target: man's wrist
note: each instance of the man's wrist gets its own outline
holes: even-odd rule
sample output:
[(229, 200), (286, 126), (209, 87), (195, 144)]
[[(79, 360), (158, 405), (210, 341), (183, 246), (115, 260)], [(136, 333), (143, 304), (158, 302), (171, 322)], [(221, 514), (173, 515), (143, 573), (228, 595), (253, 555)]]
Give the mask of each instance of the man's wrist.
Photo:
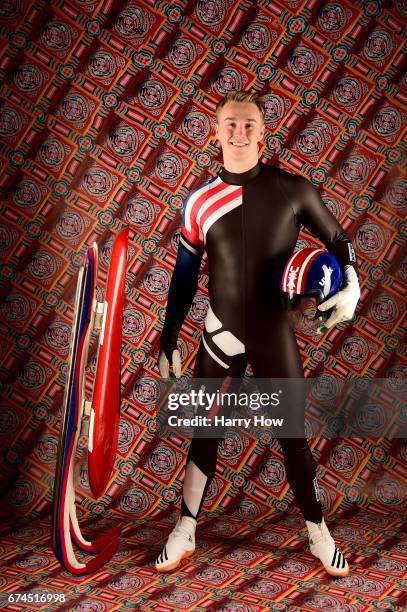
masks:
[(171, 361), (173, 352), (176, 348), (176, 342), (174, 343), (171, 338), (167, 338), (166, 336), (162, 334), (159, 341), (159, 345), (160, 349), (164, 352), (168, 360)]
[(348, 285), (354, 283), (359, 284), (359, 281), (357, 271), (354, 265), (349, 264), (344, 267), (344, 275), (346, 280), (346, 284)]

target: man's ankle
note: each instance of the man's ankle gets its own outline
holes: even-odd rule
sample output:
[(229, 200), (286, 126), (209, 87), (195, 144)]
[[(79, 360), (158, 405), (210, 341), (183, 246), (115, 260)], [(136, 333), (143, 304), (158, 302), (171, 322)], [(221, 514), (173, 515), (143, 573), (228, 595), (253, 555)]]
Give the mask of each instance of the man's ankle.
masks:
[(181, 525), (191, 530), (195, 531), (197, 523), (197, 520), (194, 518), (189, 516), (181, 515), (180, 517)]

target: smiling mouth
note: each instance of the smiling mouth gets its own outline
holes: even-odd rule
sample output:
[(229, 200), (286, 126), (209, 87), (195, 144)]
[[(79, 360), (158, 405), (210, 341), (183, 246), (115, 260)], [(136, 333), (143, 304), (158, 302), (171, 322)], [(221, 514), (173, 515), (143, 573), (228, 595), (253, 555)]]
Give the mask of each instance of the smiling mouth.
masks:
[(247, 143), (245, 144), (229, 143), (233, 146), (239, 148), (243, 148), (249, 145)]

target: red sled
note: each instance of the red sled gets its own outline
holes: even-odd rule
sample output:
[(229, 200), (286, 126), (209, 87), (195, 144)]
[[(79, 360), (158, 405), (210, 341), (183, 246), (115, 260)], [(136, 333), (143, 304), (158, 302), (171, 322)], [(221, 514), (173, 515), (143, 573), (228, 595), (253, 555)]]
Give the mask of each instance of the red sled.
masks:
[[(84, 266), (80, 268), (75, 298), (75, 308), (68, 365), (67, 379), (62, 406), (62, 421), (60, 433), (54, 488), (52, 531), (53, 548), (60, 563), (71, 573), (79, 575), (95, 572), (108, 562), (118, 548), (120, 527), (116, 526), (91, 541), (86, 540), (82, 535), (76, 512), (74, 470), (75, 457), (80, 435), (86, 435), (87, 416), (97, 411), (104, 395), (109, 399), (110, 413), (98, 413), (100, 426), (105, 435), (103, 439), (106, 446), (102, 449), (98, 449), (99, 438), (89, 437), (93, 445), (93, 453), (110, 464), (110, 471), (105, 473), (104, 488), (99, 488), (99, 496), (103, 494), (110, 479), (117, 450), (118, 428), (120, 405), (120, 354), (128, 228), (120, 232), (114, 244), (111, 264), (109, 270), (106, 295), (114, 302), (114, 307), (110, 309), (110, 318), (102, 315), (108, 313), (104, 303), (96, 303), (96, 285), (98, 262), (98, 253), (96, 243), (88, 249)], [(85, 401), (84, 390), (85, 375), (91, 331), (101, 326), (101, 342), (99, 346), (98, 368), (103, 374), (96, 374), (94, 393), (101, 397), (94, 410), (90, 401)], [(112, 359), (116, 360), (115, 376), (117, 394), (112, 395), (106, 385), (106, 376), (105, 372)], [(94, 555), (91, 559), (77, 558), (74, 544), (83, 552)], [(109, 423), (100, 423), (103, 414), (109, 419)], [(101, 345), (106, 346), (100, 361)], [(105, 343), (105, 337), (113, 338), (113, 342)], [(107, 351), (112, 351), (111, 357)], [(103, 387), (98, 389), (98, 383)]]

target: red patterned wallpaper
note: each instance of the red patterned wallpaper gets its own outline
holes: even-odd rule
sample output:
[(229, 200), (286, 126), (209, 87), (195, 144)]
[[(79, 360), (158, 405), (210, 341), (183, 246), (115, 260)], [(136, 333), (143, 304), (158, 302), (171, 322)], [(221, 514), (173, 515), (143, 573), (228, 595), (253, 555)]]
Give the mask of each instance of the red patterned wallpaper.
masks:
[[(307, 310), (298, 318), (298, 339), (307, 375), (323, 374), (328, 385), (338, 377), (384, 378), (386, 400), (375, 408), (379, 419), (405, 382), (407, 369), (403, 343), (407, 264), (404, 250), (406, 191), (404, 129), (407, 111), (406, 50), (406, 8), (404, 2), (291, 0), (167, 2), (95, 0), (43, 1), (8, 0), (0, 5), (0, 126), (1, 372), (2, 512), (7, 516), (32, 518), (49, 514), (60, 418), (60, 405), (65, 382), (76, 276), (87, 246), (96, 240), (101, 252), (100, 288), (105, 281), (112, 240), (124, 223), (131, 227), (122, 351), (123, 395), (118, 458), (107, 493), (98, 501), (88, 497), (86, 464), (81, 465), (78, 502), (82, 510), (99, 514), (109, 507), (114, 515), (138, 518), (170, 510), (179, 500), (187, 443), (179, 439), (160, 441), (154, 437), (153, 422), (160, 382), (156, 365), (157, 347), (176, 250), (182, 204), (190, 189), (220, 169), (220, 153), (211, 132), (215, 102), (231, 89), (253, 89), (267, 95), (267, 133), (261, 159), (310, 178), (354, 241), (359, 263), (362, 297), (356, 322), (318, 337)], [(383, 439), (370, 440), (368, 418), (364, 438), (314, 441), (325, 510), (347, 509), (354, 504), (380, 512), (401, 511), (404, 501), (403, 471), (407, 445), (395, 436), (390, 419)], [(280, 449), (243, 436), (221, 446), (217, 472), (205, 503), (205, 510), (239, 504), (244, 516), (244, 502), (261, 515), (289, 508), (293, 498), (287, 488)], [(181, 334), (180, 349), (190, 375), (207, 304), (205, 272)], [(93, 337), (88, 368), (88, 389), (94, 372), (96, 341)], [(303, 245), (317, 244), (311, 235), (301, 235)], [(238, 501), (244, 483), (245, 502)]]

